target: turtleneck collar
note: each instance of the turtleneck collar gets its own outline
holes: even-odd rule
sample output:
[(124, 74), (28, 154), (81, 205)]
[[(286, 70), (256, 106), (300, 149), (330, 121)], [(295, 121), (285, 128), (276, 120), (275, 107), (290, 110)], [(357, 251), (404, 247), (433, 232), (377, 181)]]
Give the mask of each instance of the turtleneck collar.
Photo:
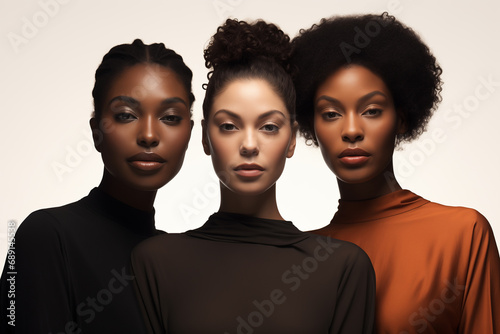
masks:
[(289, 221), (266, 219), (239, 214), (223, 212), (217, 212), (210, 216), (207, 222), (201, 227), (197, 229), (184, 232), (189, 236), (216, 241), (242, 243), (250, 243), (277, 246), (290, 246), (306, 239), (310, 237), (310, 235), (299, 230)]
[(343, 224), (367, 222), (385, 218), (401, 214), (410, 211), (430, 202), (415, 194), (408, 190), (399, 190), (374, 199), (354, 201), (339, 200), (338, 210), (332, 220), (331, 224)]
[(100, 189), (98, 188), (93, 188), (87, 197), (83, 198), (81, 201), (87, 208), (99, 214), (136, 233), (143, 235), (153, 235), (157, 233), (154, 220), (155, 210), (147, 212), (132, 207), (112, 197)]

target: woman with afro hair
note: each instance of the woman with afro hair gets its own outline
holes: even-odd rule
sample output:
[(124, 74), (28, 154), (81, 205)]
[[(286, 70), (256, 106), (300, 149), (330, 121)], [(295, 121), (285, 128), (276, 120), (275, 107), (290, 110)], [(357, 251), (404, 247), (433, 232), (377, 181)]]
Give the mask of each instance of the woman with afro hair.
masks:
[(218, 28), (205, 52), (206, 67), (211, 68), (203, 108), (203, 145), (205, 153), (211, 156), (214, 169), (220, 180), (221, 201), (219, 211), (210, 216), (202, 227), (180, 234), (163, 235), (142, 243), (132, 252), (132, 262), (138, 294), (148, 326), (148, 333), (270, 333), (274, 334), (307, 333), (372, 333), (374, 317), (375, 286), (373, 269), (367, 256), (359, 247), (351, 243), (299, 231), (291, 222), (283, 219), (276, 204), (276, 182), (283, 171), (285, 161), (294, 154), (296, 129), (294, 85), (288, 72), (291, 47), (289, 37), (275, 25), (260, 21), (250, 23), (230, 19)]
[(414, 31), (386, 13), (379, 15), (345, 16), (326, 19), (299, 34), (293, 41), (294, 50), (292, 61), (298, 72), (294, 79), (297, 93), (297, 118), (302, 136), (320, 148), (325, 162), (336, 176), (340, 194), (338, 209), (328, 226), (313, 232), (356, 243), (369, 255), (376, 273), (376, 330), (380, 333), (400, 334), (405, 333), (500, 333), (500, 261), (492, 230), (487, 220), (477, 211), (467, 208), (446, 206), (431, 202), (401, 187), (394, 176), (392, 158), (395, 147), (401, 142), (414, 140), (421, 134), (440, 100), (441, 84), (441, 69), (431, 52)]

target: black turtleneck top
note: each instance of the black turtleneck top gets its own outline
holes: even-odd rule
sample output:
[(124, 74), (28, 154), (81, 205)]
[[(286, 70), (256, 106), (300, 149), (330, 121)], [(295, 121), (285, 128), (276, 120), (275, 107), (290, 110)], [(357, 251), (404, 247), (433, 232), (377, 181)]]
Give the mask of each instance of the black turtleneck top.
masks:
[(132, 253), (132, 267), (136, 278), (134, 282), (146, 324), (148, 333), (230, 334), (251, 333), (289, 334), (344, 333), (372, 333), (374, 319), (375, 283), (373, 268), (367, 255), (358, 247), (351, 243), (299, 231), (291, 222), (258, 218), (229, 213), (214, 213), (201, 228), (180, 234), (166, 234), (149, 239), (136, 247)]
[[(146, 212), (131, 207), (111, 197), (99, 189), (95, 187), (88, 196), (76, 202), (61, 207), (40, 210), (30, 214), (20, 226), (15, 236), (15, 266), (13, 271), (6, 263), (0, 285), (1, 293), (0, 308), (2, 333), (56, 334), (91, 333), (144, 333), (144, 326), (133, 290), (132, 278), (129, 268), (130, 253), (133, 247), (145, 239), (160, 233), (154, 227), (154, 211)], [(11, 310), (7, 310), (13, 301), (15, 306), (14, 319)], [(14, 296), (8, 291), (12, 291), (12, 277), (14, 277)]]

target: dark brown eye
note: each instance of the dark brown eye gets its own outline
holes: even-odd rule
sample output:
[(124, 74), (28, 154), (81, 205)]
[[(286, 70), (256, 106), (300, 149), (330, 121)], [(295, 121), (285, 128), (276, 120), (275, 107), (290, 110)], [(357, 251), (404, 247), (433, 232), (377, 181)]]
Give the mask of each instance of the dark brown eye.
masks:
[(119, 114), (115, 114), (114, 117), (116, 121), (121, 122), (127, 123), (132, 121), (137, 118), (133, 115), (129, 113), (117, 113)]
[(224, 123), (220, 125), (219, 128), (224, 131), (233, 131), (237, 129), (235, 125), (230, 123)]
[(328, 120), (333, 120), (340, 117), (341, 115), (337, 112), (333, 111), (329, 111), (322, 114), (323, 119)]
[(164, 122), (164, 123), (171, 124), (171, 125), (178, 124), (182, 121), (182, 117), (175, 115), (169, 115), (162, 117), (160, 120)]
[(370, 116), (377, 116), (382, 113), (382, 110), (377, 108), (371, 108), (373, 109), (369, 109), (363, 113), (363, 115)]
[(265, 124), (261, 129), (265, 131), (266, 132), (274, 133), (278, 132), (279, 128), (277, 125), (273, 124)]

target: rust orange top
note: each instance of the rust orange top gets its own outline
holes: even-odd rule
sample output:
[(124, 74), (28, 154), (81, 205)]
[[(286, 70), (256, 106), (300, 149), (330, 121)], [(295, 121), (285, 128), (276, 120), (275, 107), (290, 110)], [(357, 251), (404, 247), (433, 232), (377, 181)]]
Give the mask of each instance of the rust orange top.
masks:
[(407, 190), (401, 190), (372, 200), (354, 201), (339, 200), (338, 211), (328, 226), (312, 232), (352, 242), (358, 245), (369, 255), (376, 273), (377, 315), (376, 326), (378, 334), (437, 333), (468, 333), (481, 334), (500, 333), (500, 258), (491, 227), (485, 217), (475, 210), (461, 207), (450, 207), (431, 202)]

